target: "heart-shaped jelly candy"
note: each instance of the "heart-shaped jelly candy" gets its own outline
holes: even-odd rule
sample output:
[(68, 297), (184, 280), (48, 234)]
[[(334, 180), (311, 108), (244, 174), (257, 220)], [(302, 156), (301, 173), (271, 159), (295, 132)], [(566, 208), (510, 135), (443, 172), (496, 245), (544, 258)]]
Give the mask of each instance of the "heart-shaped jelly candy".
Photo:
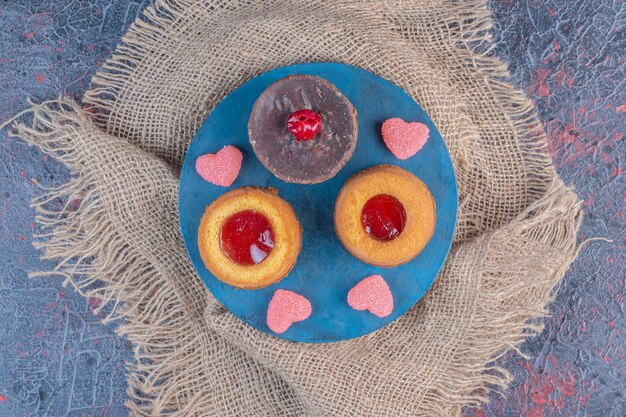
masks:
[(233, 184), (239, 173), (242, 164), (243, 156), (241, 152), (238, 148), (229, 145), (224, 147), (218, 152), (214, 154), (205, 154), (197, 158), (195, 166), (198, 173), (204, 180), (219, 186), (227, 187)]
[(406, 122), (399, 118), (393, 118), (384, 121), (381, 131), (385, 144), (394, 155), (399, 159), (404, 160), (416, 154), (425, 144), (429, 136), (429, 129), (425, 124), (418, 122)]
[(349, 291), (347, 299), (348, 304), (355, 310), (367, 310), (373, 314), (381, 318), (389, 316), (393, 310), (394, 303), (392, 294), (385, 280), (379, 275), (373, 275), (366, 278), (361, 281)]
[(284, 333), (293, 323), (305, 320), (311, 315), (312, 309), (310, 301), (303, 296), (291, 291), (287, 290), (278, 289), (274, 294), (268, 306), (267, 317), (267, 325), (274, 333)]

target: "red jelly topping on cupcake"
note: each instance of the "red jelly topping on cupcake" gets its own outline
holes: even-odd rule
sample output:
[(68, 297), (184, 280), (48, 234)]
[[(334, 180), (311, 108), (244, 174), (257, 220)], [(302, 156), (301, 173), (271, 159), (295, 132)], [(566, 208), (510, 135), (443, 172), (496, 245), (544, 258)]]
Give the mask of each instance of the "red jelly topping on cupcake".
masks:
[(322, 120), (320, 115), (316, 112), (306, 109), (299, 110), (290, 114), (287, 123), (288, 128), (297, 140), (311, 140), (322, 131)]
[(257, 264), (263, 261), (270, 253), (274, 246), (274, 237), (272, 228), (268, 220), (264, 215), (253, 210), (246, 210), (237, 213), (229, 217), (224, 223), (221, 228), (220, 237), (220, 245), (222, 250), (230, 260), (240, 265), (248, 266)]
[(369, 199), (364, 206), (362, 210), (361, 217), (362, 224), (366, 232), (373, 238), (380, 241), (389, 241), (394, 239), (400, 235), (404, 229), (406, 221), (406, 213), (404, 207), (400, 201), (391, 195), (383, 194), (379, 194)]

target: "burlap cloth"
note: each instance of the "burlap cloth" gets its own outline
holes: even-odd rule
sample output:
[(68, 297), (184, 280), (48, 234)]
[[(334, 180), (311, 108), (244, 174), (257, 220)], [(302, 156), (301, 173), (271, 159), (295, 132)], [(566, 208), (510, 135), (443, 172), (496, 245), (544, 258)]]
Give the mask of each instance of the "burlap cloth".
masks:
[[(96, 75), (81, 107), (66, 99), (34, 106), (34, 124), (18, 126), (16, 133), (65, 163), (75, 175), (70, 182), (37, 198), (38, 222), (49, 231), (38, 240), (47, 258), (60, 261), (55, 270), (89, 297), (99, 297), (127, 319), (119, 331), (134, 343), (136, 362), (128, 368), (129, 408), (137, 416), (458, 416), (463, 405), (480, 405), (489, 389), (505, 387), (511, 376), (492, 361), (542, 327), (534, 319), (545, 314), (551, 291), (575, 256), (580, 213), (577, 196), (560, 182), (546, 151), (546, 139), (530, 101), (508, 84), (506, 67), (491, 53), (490, 16), (485, 1), (256, 1), (158, 1), (131, 28), (114, 55)], [(203, 286), (187, 257), (179, 231), (177, 212), (177, 174), (189, 143), (203, 119), (225, 95), (250, 78), (277, 66), (310, 61), (338, 61), (360, 66), (395, 82), (423, 106), (440, 130), (455, 163), (460, 196), (458, 227), (452, 252), (432, 291), (404, 316), (382, 330), (356, 340), (331, 344), (299, 344), (282, 340), (249, 328), (224, 309)], [(60, 198), (69, 203), (61, 212), (46, 202)], [(70, 202), (81, 201), (77, 209)]]

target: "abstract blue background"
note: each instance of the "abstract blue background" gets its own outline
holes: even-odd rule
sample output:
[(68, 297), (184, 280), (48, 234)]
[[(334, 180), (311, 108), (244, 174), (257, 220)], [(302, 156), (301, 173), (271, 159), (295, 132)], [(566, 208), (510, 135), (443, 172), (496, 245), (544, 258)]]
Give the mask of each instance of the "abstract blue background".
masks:
[[(626, 6), (623, 0), (492, 0), (496, 53), (511, 66), (511, 81), (535, 100), (550, 140), (550, 152), (565, 182), (575, 187), (584, 202), (585, 218), (579, 238), (604, 237), (613, 241), (588, 243), (560, 286), (543, 334), (524, 343), (520, 349), (529, 359), (512, 352), (500, 361), (514, 376), (514, 382), (503, 396), (493, 395), (491, 403), (478, 410), (465, 410), (466, 417), (506, 416), (547, 417), (614, 417), (626, 415), (626, 346), (625, 337), (626, 261), (626, 185), (624, 169), (626, 124)], [(29, 199), (41, 193), (41, 187), (63, 183), (68, 175), (62, 166), (16, 139), (8, 138), (6, 129), (0, 133), (0, 383), (0, 417), (43, 416), (127, 416), (123, 366), (133, 353), (127, 341), (114, 335), (115, 325), (103, 326), (92, 313), (97, 303), (61, 286), (61, 279), (27, 279), (28, 271), (48, 268), (31, 245), (31, 234), (37, 231)], [(25, 98), (50, 99), (64, 93), (79, 98), (98, 69), (149, 0), (15, 0), (0, 2), (0, 124), (28, 106)]]

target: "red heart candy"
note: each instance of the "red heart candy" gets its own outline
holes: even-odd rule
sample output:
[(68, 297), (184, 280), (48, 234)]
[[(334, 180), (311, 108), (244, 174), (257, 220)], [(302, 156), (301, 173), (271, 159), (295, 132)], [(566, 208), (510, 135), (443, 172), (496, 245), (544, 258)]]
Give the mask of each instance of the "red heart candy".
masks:
[(241, 168), (243, 157), (242, 153), (238, 148), (229, 145), (224, 147), (215, 154), (206, 154), (197, 158), (195, 166), (198, 173), (202, 178), (209, 182), (219, 186), (227, 187), (233, 184), (238, 175)]
[(279, 289), (274, 294), (268, 306), (267, 317), (267, 325), (274, 333), (283, 333), (295, 322), (303, 321), (311, 315), (312, 309), (310, 301), (303, 296), (291, 291)]
[(394, 303), (392, 294), (385, 280), (379, 275), (373, 275), (366, 278), (361, 281), (349, 291), (347, 299), (348, 304), (355, 310), (367, 310), (379, 317), (386, 317), (390, 315), (393, 310)]
[(425, 124), (418, 122), (414, 122), (408, 123), (399, 118), (394, 118), (384, 121), (381, 131), (385, 144), (396, 157), (403, 160), (415, 155), (425, 144), (429, 136), (429, 129)]

